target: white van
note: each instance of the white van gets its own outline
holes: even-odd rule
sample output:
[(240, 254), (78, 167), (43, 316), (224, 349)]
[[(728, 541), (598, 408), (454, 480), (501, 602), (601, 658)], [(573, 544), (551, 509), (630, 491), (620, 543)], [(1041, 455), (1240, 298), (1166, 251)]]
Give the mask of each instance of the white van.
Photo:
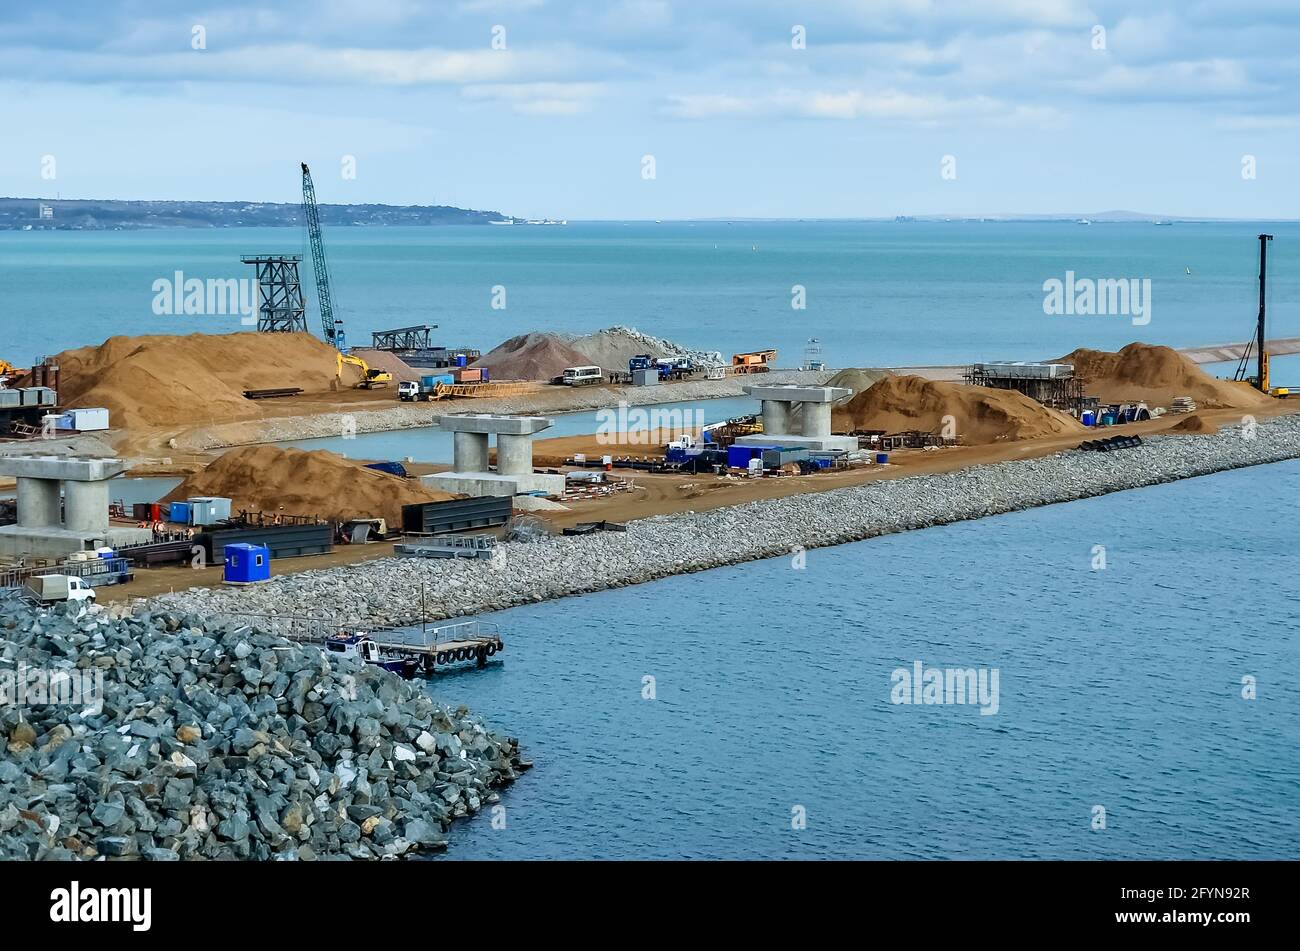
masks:
[(52, 574), (28, 578), (26, 586), (31, 595), (37, 600), (43, 603), (50, 603), (58, 601), (89, 601), (93, 603), (96, 599), (95, 591), (80, 578), (61, 574)]
[(562, 379), (563, 385), (570, 386), (592, 385), (601, 383), (603, 379), (603, 369), (598, 366), (582, 366), (580, 367), (571, 367), (564, 370)]

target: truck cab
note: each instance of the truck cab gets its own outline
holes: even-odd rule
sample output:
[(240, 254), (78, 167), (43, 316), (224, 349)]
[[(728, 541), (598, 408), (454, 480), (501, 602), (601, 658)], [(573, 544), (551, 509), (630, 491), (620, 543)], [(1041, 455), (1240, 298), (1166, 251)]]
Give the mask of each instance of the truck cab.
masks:
[(401, 381), (398, 387), (398, 396), (401, 401), (417, 401), (420, 396), (420, 385), (418, 381)]

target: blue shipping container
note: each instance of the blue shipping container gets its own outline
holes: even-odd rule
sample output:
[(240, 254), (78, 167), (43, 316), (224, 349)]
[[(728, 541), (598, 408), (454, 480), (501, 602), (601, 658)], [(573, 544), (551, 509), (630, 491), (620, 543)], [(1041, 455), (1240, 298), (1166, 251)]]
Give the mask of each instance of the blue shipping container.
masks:
[(750, 460), (757, 458), (761, 460), (763, 450), (771, 450), (779, 447), (765, 446), (731, 445), (727, 451), (727, 464), (729, 468), (738, 468), (743, 469), (747, 468)]
[(190, 520), (190, 505), (186, 502), (171, 502), (168, 508), (168, 521), (175, 523), (188, 525)]

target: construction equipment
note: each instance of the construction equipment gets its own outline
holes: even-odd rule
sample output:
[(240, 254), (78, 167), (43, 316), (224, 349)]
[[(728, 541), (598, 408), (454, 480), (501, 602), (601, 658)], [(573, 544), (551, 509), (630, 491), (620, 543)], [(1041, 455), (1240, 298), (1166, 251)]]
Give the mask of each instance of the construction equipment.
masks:
[(318, 297), (325, 340), (332, 345), (343, 355), (349, 352), (342, 319), (334, 314), (328, 267), (324, 249), (321, 225), (314, 187), (309, 168), (306, 163), (301, 163), (304, 219), (306, 223), (311, 250)]
[(385, 386), (393, 382), (393, 376), (389, 371), (370, 367), (367, 362), (359, 357), (340, 351), (337, 355), (337, 373), (341, 380), (344, 364), (354, 366), (362, 372), (362, 380), (356, 384), (356, 388), (369, 389)]
[(775, 349), (733, 354), (731, 372), (735, 374), (747, 374), (767, 372), (770, 370), (770, 364), (774, 362), (777, 354)]
[(9, 378), (21, 375), (19, 369), (2, 358), (0, 358), (0, 388), (4, 388)]
[[(1267, 248), (1268, 242), (1273, 240), (1273, 235), (1261, 233), (1258, 237), (1259, 243), (1259, 303), (1255, 338), (1248, 343), (1243, 353), (1234, 376), (1234, 382), (1242, 383), (1270, 395), (1286, 399), (1289, 395), (1289, 387), (1271, 387), (1269, 375), (1269, 359), (1265, 344), (1266, 338), (1266, 286)], [(1256, 375), (1246, 376), (1252, 349), (1256, 359)]]

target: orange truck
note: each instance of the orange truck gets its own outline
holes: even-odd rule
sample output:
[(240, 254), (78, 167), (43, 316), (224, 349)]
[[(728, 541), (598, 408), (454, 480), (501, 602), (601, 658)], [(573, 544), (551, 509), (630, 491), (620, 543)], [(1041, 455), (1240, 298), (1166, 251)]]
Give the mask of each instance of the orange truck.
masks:
[(768, 372), (770, 368), (770, 364), (775, 361), (778, 352), (774, 349), (733, 354), (732, 363), (732, 372), (738, 374), (746, 374)]

